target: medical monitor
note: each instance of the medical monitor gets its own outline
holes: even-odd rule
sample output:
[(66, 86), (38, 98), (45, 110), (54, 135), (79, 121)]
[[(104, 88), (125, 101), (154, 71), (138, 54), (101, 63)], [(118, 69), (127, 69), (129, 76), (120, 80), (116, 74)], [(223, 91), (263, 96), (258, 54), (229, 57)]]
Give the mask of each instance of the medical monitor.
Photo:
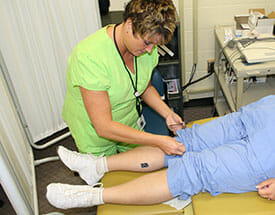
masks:
[(239, 41), (237, 42), (237, 46), (241, 54), (245, 59), (248, 63), (258, 63), (270, 61), (275, 61), (275, 38), (271, 39), (266, 39), (258, 40), (256, 39), (244, 41)]

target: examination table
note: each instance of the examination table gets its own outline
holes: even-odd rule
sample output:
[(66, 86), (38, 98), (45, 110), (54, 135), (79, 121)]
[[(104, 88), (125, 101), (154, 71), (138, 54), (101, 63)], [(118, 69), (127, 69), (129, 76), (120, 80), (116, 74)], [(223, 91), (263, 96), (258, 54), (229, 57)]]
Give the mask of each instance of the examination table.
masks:
[[(189, 215), (238, 215), (275, 215), (275, 201), (269, 201), (258, 196), (257, 192), (248, 192), (250, 193), (234, 194), (221, 194), (214, 197), (207, 193), (203, 193), (193, 196), (191, 204), (181, 210), (178, 210), (166, 204), (146, 205), (139, 206), (129, 205), (123, 205), (107, 204), (98, 206), (97, 215), (170, 215), (182, 215), (180, 214)], [(102, 180), (104, 187), (108, 187), (120, 184), (148, 173), (139, 173), (124, 171), (116, 171), (105, 174)], [(199, 120), (188, 124), (187, 126), (191, 126), (195, 123), (201, 124), (213, 119), (212, 117), (208, 119)]]

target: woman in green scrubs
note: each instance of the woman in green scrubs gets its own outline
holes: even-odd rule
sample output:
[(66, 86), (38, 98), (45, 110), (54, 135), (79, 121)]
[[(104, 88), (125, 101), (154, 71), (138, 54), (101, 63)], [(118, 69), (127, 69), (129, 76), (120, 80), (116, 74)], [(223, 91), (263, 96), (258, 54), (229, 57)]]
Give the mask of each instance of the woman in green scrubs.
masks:
[(69, 128), (79, 151), (83, 153), (91, 153), (95, 155), (105, 154), (107, 156), (128, 150), (139, 145), (149, 145), (158, 147), (168, 154), (183, 154), (184, 148), (175, 139), (169, 136), (151, 134), (143, 131), (144, 121), (141, 111), (141, 99), (157, 112), (165, 118), (169, 129), (173, 132), (182, 127), (184, 121), (164, 103), (155, 89), (150, 83), (152, 72), (158, 63), (157, 45), (167, 43), (173, 34), (176, 24), (176, 11), (172, 0), (131, 0), (126, 7), (123, 16), (123, 23), (116, 25), (109, 25), (99, 30), (82, 41), (74, 48), (69, 58), (66, 78), (67, 84), (67, 92), (63, 109), (63, 117)]

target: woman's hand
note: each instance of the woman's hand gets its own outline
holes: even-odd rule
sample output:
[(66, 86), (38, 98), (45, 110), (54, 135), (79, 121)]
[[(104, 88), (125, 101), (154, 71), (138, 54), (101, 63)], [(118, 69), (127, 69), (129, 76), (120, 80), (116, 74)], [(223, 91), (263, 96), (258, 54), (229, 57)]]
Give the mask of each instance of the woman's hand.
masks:
[(169, 136), (161, 136), (162, 138), (157, 146), (166, 154), (171, 155), (182, 155), (185, 151), (185, 146), (183, 144), (176, 141), (175, 138), (173, 138)]
[(171, 112), (166, 118), (166, 123), (169, 129), (170, 130), (176, 135), (177, 130), (185, 128), (185, 124), (182, 120), (180, 116), (179, 116), (175, 113), (171, 111)]
[(258, 184), (256, 187), (258, 189), (258, 193), (260, 196), (269, 200), (275, 200), (275, 178), (272, 178), (268, 179)]

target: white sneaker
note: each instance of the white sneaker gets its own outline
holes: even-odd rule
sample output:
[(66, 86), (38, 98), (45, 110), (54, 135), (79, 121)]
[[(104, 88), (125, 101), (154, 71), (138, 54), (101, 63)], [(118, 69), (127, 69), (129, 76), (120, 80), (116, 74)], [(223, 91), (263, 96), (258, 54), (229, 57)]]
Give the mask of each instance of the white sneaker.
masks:
[(88, 185), (73, 185), (57, 183), (52, 183), (47, 186), (47, 190), (46, 197), (51, 205), (52, 205), (57, 208), (64, 209), (74, 208), (85, 207), (91, 207), (97, 205), (103, 204), (102, 195), (103, 189), (102, 185), (101, 187), (96, 187)]
[[(102, 159), (105, 159), (105, 163), (107, 158), (103, 157), (98, 157), (94, 156), (91, 154), (83, 154), (73, 151), (71, 151), (62, 146), (59, 146), (57, 152), (61, 160), (70, 170), (78, 172), (80, 176), (87, 184), (92, 185), (98, 182), (103, 176), (106, 171), (103, 167), (98, 170), (97, 165), (97, 164), (100, 160), (101, 163), (101, 167), (104, 162)], [(107, 165), (106, 163), (105, 166)]]

